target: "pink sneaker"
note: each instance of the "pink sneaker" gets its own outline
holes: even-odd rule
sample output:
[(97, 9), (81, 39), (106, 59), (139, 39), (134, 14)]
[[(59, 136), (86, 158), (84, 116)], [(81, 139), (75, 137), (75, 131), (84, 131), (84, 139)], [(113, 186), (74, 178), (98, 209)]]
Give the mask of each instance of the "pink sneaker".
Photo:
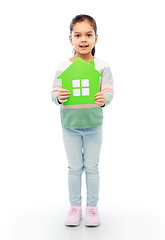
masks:
[(87, 206), (86, 209), (86, 216), (85, 225), (88, 226), (96, 226), (100, 225), (99, 215), (98, 214), (98, 210), (97, 206)]
[(68, 226), (78, 226), (80, 223), (81, 218), (82, 220), (82, 207), (80, 206), (71, 206), (68, 212), (68, 216), (65, 222), (65, 225)]

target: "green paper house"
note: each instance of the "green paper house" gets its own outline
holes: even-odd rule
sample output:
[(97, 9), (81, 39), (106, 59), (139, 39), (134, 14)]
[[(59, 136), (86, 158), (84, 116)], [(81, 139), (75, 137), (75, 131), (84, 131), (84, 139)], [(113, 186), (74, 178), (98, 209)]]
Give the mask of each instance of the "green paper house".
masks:
[(57, 78), (62, 80), (62, 88), (65, 89), (69, 90), (70, 94), (70, 97), (69, 97), (67, 102), (62, 104), (65, 105), (73, 105), (90, 104), (94, 104), (95, 102), (94, 96), (99, 92), (100, 92), (100, 82), (99, 77), (103, 75), (94, 68), (94, 60), (89, 60), (89, 64), (81, 58), (79, 57)]

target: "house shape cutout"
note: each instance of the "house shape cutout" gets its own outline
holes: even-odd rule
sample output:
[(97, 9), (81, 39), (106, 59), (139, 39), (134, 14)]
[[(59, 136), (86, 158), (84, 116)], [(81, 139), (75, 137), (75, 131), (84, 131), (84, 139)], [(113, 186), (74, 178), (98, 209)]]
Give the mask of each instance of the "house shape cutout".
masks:
[(94, 64), (94, 60), (89, 60), (89, 64), (81, 58), (79, 56), (63, 73), (59, 75), (57, 79), (61, 79), (62, 83), (62, 88), (65, 89), (69, 90), (70, 94), (70, 97), (69, 97), (67, 102), (63, 103), (63, 105), (74, 105), (91, 104), (95, 104), (95, 97), (94, 97), (99, 91), (100, 93), (100, 81), (99, 77), (103, 76), (101, 73), (96, 70)]

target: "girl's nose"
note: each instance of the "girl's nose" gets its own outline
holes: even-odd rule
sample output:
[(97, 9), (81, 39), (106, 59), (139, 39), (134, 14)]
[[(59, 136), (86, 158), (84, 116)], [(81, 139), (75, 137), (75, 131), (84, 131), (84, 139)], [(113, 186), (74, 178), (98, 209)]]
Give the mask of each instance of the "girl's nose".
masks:
[(84, 42), (86, 42), (86, 38), (84, 37), (82, 37), (81, 41)]

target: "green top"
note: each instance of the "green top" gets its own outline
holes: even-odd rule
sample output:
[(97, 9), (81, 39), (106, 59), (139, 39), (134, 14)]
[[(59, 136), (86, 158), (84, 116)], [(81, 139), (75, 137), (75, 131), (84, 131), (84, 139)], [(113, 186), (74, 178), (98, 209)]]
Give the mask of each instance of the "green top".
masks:
[(97, 107), (99, 108), (80, 109), (65, 109), (61, 108), (60, 111), (61, 115), (61, 119), (62, 127), (65, 128), (73, 128), (78, 129), (94, 127), (98, 126), (103, 124), (103, 111), (101, 107)]

